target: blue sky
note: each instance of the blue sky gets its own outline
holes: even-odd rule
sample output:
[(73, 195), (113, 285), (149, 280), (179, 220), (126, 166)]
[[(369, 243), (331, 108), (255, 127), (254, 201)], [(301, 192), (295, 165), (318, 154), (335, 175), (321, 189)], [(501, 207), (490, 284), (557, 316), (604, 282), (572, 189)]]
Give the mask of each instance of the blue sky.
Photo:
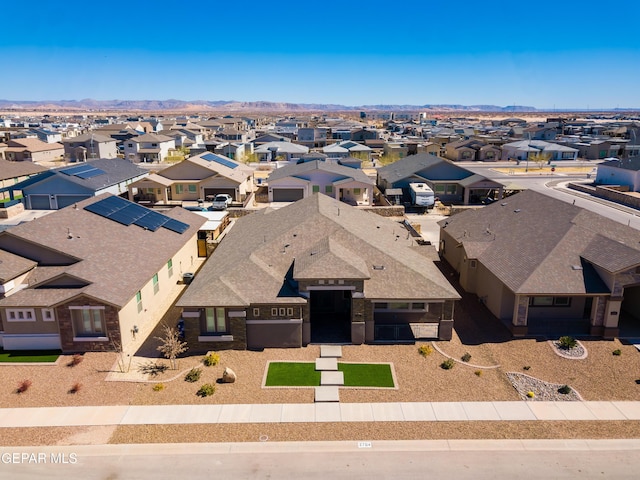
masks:
[(462, 104), (529, 105), (541, 108), (595, 108), (640, 107), (640, 40), (633, 22), (640, 18), (640, 1), (624, 0), (611, 4), (569, 0), (561, 2), (468, 1), (368, 2), (288, 2), (225, 2), (192, 0), (119, 3), (107, 2), (37, 1), (26, 4), (11, 2), (2, 6), (3, 30), (0, 40), (0, 98), (12, 100), (109, 99), (155, 99), (264, 101), (356, 105), (391, 104)]

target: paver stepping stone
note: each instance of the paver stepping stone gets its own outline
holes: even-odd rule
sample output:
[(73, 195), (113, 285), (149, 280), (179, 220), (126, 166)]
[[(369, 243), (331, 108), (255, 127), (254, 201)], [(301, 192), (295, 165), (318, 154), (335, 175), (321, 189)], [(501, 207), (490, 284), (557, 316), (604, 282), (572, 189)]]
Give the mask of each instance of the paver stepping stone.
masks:
[(315, 370), (320, 371), (338, 371), (338, 365), (337, 358), (328, 357), (326, 358), (320, 358), (316, 359), (315, 364)]
[(344, 373), (341, 371), (321, 371), (321, 378), (320, 382), (321, 386), (328, 385), (336, 385), (340, 386), (344, 385)]
[(337, 386), (320, 386), (315, 388), (315, 402), (339, 402), (339, 390)]
[(340, 345), (320, 345), (320, 357), (327, 357), (342, 358), (342, 349)]

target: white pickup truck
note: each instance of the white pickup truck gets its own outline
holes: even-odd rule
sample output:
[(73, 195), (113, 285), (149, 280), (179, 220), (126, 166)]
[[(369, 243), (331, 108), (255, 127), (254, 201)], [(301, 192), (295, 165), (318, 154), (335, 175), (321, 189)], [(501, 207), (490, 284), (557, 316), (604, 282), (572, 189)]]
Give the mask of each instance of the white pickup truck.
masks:
[(232, 202), (232, 197), (227, 194), (219, 194), (214, 197), (212, 204), (212, 210), (224, 210), (230, 206)]

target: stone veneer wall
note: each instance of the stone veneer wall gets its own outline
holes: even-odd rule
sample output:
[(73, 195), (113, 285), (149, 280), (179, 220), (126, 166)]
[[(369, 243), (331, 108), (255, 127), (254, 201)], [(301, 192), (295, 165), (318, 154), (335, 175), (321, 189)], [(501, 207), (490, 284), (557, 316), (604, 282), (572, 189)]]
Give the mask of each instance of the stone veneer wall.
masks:
[[(118, 309), (114, 307), (100, 304), (100, 303), (86, 299), (78, 299), (55, 308), (55, 315), (59, 326), (60, 332), (61, 348), (64, 353), (99, 351), (111, 351), (115, 350), (114, 343), (121, 344), (121, 334), (120, 330)], [(104, 317), (108, 341), (74, 341), (74, 332), (72, 322), (70, 306), (88, 306), (104, 306)]]

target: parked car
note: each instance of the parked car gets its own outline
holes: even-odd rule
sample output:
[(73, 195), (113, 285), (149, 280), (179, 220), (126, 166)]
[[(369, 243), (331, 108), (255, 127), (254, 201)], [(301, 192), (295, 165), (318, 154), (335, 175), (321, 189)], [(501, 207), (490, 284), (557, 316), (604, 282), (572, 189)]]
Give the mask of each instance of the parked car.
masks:
[(230, 206), (232, 202), (231, 196), (227, 194), (219, 194), (215, 196), (215, 197), (212, 203), (212, 210), (224, 210)]

